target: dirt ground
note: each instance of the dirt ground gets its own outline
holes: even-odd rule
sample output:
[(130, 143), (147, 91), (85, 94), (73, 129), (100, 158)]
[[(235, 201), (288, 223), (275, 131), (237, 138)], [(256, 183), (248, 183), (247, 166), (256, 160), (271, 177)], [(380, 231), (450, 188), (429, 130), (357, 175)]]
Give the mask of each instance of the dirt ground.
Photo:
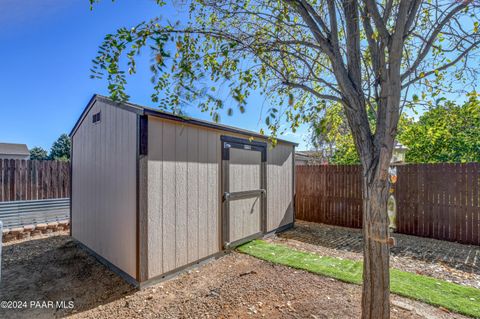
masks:
[[(0, 285), (0, 301), (73, 301), (74, 309), (43, 309), (28, 307), (23, 310), (0, 309), (0, 318), (52, 318), (57, 317), (88, 318), (277, 318), (359, 318), (360, 309), (361, 287), (282, 266), (275, 265), (238, 253), (232, 253), (179, 276), (141, 291), (135, 290), (85, 252), (68, 236), (60, 235), (11, 244), (4, 246), (2, 281)], [(392, 318), (465, 318), (425, 304), (392, 295)]]
[[(51, 235), (27, 241), (10, 243), (3, 246), (2, 269), (2, 280), (0, 284), (0, 301), (28, 301), (72, 301), (82, 309), (88, 309), (115, 300), (133, 292), (133, 289), (115, 274), (109, 271), (84, 251), (65, 233), (55, 233)], [(0, 318), (45, 318), (60, 317), (66, 314), (64, 310), (35, 308), (27, 304), (27, 309), (15, 310), (0, 307)]]

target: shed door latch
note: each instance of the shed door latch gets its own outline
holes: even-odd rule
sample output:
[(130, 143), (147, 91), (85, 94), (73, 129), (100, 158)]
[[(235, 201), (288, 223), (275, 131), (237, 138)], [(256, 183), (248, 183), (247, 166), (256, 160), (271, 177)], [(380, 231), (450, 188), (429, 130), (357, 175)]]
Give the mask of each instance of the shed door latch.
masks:
[(230, 193), (228, 192), (224, 192), (223, 196), (223, 200), (225, 201), (229, 200), (230, 196)]
[(255, 189), (257, 190), (242, 191), (229, 193), (231, 192), (224, 192), (223, 196), (223, 200), (225, 201), (230, 200), (242, 199), (260, 196), (265, 196), (266, 194), (266, 190), (264, 189)]

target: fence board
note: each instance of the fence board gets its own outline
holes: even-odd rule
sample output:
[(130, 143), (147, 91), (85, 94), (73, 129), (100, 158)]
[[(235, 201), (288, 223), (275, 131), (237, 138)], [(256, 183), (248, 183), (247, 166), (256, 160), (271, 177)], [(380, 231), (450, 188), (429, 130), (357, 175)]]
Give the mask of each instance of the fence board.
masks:
[[(480, 245), (480, 206), (479, 202), (480, 194), (480, 163), (468, 163), (466, 164), (413, 164), (397, 166), (398, 181), (395, 185), (395, 196), (397, 203), (397, 231), (401, 233), (471, 244)], [(361, 166), (313, 165), (313, 166), (296, 166), (296, 218), (304, 220), (347, 227), (362, 228), (362, 195)]]
[(59, 198), (65, 198), (70, 196), (70, 171), (68, 162), (53, 161), (20, 160), (0, 159), (0, 202), (13, 201), (36, 200)]

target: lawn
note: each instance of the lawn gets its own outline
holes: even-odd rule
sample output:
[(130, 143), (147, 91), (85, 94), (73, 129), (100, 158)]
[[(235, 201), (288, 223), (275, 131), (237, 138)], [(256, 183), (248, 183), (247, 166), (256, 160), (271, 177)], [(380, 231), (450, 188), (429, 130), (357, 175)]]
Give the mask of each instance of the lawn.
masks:
[[(440, 306), (455, 312), (480, 319), (480, 290), (440, 280), (395, 269), (391, 269), (391, 292), (406, 297), (421, 301), (436, 306)], [(245, 253), (263, 260), (291, 267), (334, 278), (341, 281), (356, 284), (362, 284), (362, 262), (330, 257), (296, 250), (282, 245), (269, 243), (261, 240), (255, 240), (239, 247), (238, 251)]]

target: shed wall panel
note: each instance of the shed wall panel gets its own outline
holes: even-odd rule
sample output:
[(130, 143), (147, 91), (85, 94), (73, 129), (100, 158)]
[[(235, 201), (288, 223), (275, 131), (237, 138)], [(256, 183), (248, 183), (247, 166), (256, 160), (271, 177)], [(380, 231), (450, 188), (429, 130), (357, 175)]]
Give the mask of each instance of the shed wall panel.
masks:
[(206, 130), (193, 126), (180, 124), (165, 120), (149, 117), (148, 182), (149, 187), (148, 192), (148, 277), (152, 278), (181, 267), (220, 251), (219, 233), (220, 169), (221, 160), (220, 155), (220, 134), (213, 130)]
[(191, 186), (187, 184), (187, 162), (188, 128), (180, 125), (176, 125), (175, 130), (176, 137), (175, 154), (175, 163), (176, 167), (175, 182), (175, 197), (176, 215), (175, 232), (176, 236), (175, 240), (176, 246), (175, 250), (176, 254), (176, 265), (187, 265), (187, 240), (188, 236), (187, 221), (187, 204), (188, 200), (187, 195), (187, 187)]
[(208, 150), (206, 146), (208, 143), (208, 137), (209, 133), (207, 130), (199, 129), (199, 162), (198, 178), (199, 182), (199, 204), (198, 209), (199, 221), (198, 225), (199, 233), (199, 237), (198, 252), (199, 256), (208, 256), (209, 252), (207, 243), (208, 233), (208, 198), (209, 188), (205, 187), (205, 186), (208, 181)]
[[(72, 184), (72, 233), (75, 238), (120, 269), (134, 278), (136, 277), (136, 121), (136, 114), (101, 102), (97, 101), (86, 115), (83, 121), (73, 137)], [(92, 115), (101, 111), (101, 120), (97, 123), (92, 123)]]
[[(149, 139), (148, 152), (147, 195), (148, 235), (148, 278), (153, 278), (219, 252), (222, 248), (221, 237), (221, 191), (222, 187), (221, 164), (221, 135), (237, 136), (248, 140), (248, 136), (239, 135), (153, 117), (149, 117), (148, 132)], [(267, 230), (270, 231), (293, 222), (293, 145), (278, 143), (275, 148), (268, 147), (267, 164)]]
[(267, 231), (271, 231), (294, 222), (294, 200), (293, 196), (294, 192), (294, 169), (293, 164), (294, 148), (291, 144), (279, 143), (274, 147), (269, 146), (267, 152), (267, 227)]
[(220, 134), (214, 131), (207, 131), (207, 141), (208, 139), (207, 153), (208, 181), (207, 179), (208, 190), (207, 213), (207, 222), (208, 226), (207, 231), (207, 239), (208, 255), (212, 255), (220, 251), (220, 231), (219, 227), (220, 223), (220, 211), (221, 185), (220, 181), (221, 175), (221, 158), (219, 150), (221, 146), (220, 138)]
[(198, 128), (193, 128), (193, 127), (187, 131), (188, 136), (187, 143), (188, 143), (187, 148), (189, 150), (187, 156), (187, 183), (188, 187), (187, 192), (187, 230), (188, 228), (187, 248), (188, 264), (198, 260), (199, 252), (198, 245), (199, 247), (199, 215), (198, 211), (199, 207), (199, 189), (202, 187), (199, 184), (199, 136), (199, 132)]
[[(148, 221), (145, 232), (147, 239), (147, 247), (149, 247), (147, 254), (147, 270), (148, 268), (147, 278), (150, 278), (150, 274), (163, 273), (164, 266), (163, 257), (164, 248), (163, 245), (163, 239), (167, 231), (164, 231), (164, 218), (163, 209), (164, 205), (163, 190), (164, 185), (163, 180), (164, 175), (163, 154), (162, 140), (160, 138), (150, 141), (153, 143), (160, 143), (156, 147), (149, 150), (150, 156), (157, 159), (152, 161), (148, 158), (146, 182), (147, 186), (145, 191), (147, 198), (147, 206), (145, 209)], [(163, 137), (163, 125), (158, 125), (151, 127), (149, 126), (149, 135)], [(157, 262), (148, 264), (148, 260), (155, 257)], [(158, 213), (156, 215), (148, 214), (149, 209)], [(154, 229), (154, 233), (149, 233), (147, 229)], [(157, 196), (149, 196), (150, 193), (157, 194)]]
[[(148, 182), (152, 185), (155, 183), (163, 183), (162, 194), (154, 194), (149, 189), (149, 197), (159, 196), (163, 196), (163, 210), (157, 217), (163, 214), (163, 239), (161, 243), (151, 242), (148, 247), (156, 247), (157, 245), (163, 245), (163, 272), (167, 272), (177, 268), (176, 263), (176, 163), (175, 154), (176, 132), (176, 125), (166, 122), (157, 123), (152, 120), (149, 124), (149, 136), (151, 141), (149, 148), (155, 149), (158, 146), (163, 148), (163, 157), (158, 159), (153, 156), (153, 152), (149, 152), (149, 160), (157, 160), (162, 162), (163, 166), (163, 179), (160, 181), (153, 180)], [(159, 144), (153, 142), (154, 136), (150, 134), (150, 129), (159, 124), (163, 126), (163, 136), (158, 138)], [(154, 250), (149, 260), (149, 264), (156, 262), (158, 257)], [(149, 219), (154, 219), (158, 213), (149, 207)], [(156, 229), (148, 228), (149, 237), (155, 234)], [(157, 274), (150, 274), (150, 278)], [(150, 172), (148, 178), (151, 178)]]

